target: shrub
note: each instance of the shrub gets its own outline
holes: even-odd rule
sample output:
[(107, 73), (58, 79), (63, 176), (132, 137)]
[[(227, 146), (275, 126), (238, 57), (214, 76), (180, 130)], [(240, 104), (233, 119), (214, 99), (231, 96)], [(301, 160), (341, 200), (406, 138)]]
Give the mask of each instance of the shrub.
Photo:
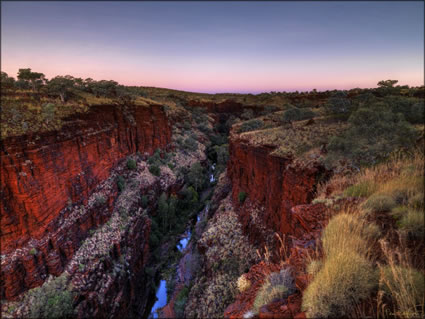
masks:
[(418, 193), (410, 198), (409, 197), (408, 204), (409, 206), (416, 209), (422, 209), (423, 211), (424, 205), (424, 194), (422, 193)]
[(282, 299), (286, 297), (295, 292), (294, 278), (293, 278), (289, 268), (285, 268), (279, 272), (271, 273), (257, 293), (253, 306), (254, 312), (258, 313), (261, 307), (268, 304), (273, 301), (277, 299)]
[(182, 318), (184, 317), (184, 313), (185, 307), (189, 293), (189, 289), (186, 285), (179, 293), (174, 304), (174, 309), (176, 317), (177, 318)]
[(423, 238), (425, 229), (424, 228), (424, 212), (422, 211), (412, 210), (408, 210), (408, 212), (402, 216), (400, 220), (397, 222), (397, 226), (408, 233), (412, 236), (418, 238)]
[(149, 199), (147, 195), (143, 195), (141, 198), (141, 204), (143, 208), (147, 208), (147, 207), (149, 203)]
[(238, 290), (242, 293), (251, 287), (251, 283), (247, 278), (245, 273), (238, 278), (237, 283)]
[(196, 140), (191, 136), (184, 140), (184, 148), (190, 151), (196, 151), (198, 147)]
[(154, 164), (149, 166), (149, 171), (152, 175), (157, 176), (159, 176), (161, 171), (159, 166)]
[(242, 123), (242, 124), (239, 128), (238, 132), (240, 133), (257, 130), (263, 127), (264, 126), (264, 122), (261, 120), (257, 119), (253, 119), (248, 121)]
[(339, 91), (338, 91), (331, 97), (330, 97), (325, 105), (326, 110), (329, 115), (342, 114), (347, 114), (351, 111), (352, 105), (351, 101), (347, 98), (347, 94), (345, 92)]
[(66, 275), (62, 275), (44, 283), (43, 286), (30, 290), (26, 298), (29, 298), (28, 303), (30, 306), (29, 312), (31, 318), (49, 318), (70, 317), (73, 313), (73, 294), (67, 284), (68, 279)]
[(360, 108), (351, 114), (348, 120), (348, 129), (340, 136), (331, 138), (328, 146), (329, 156), (334, 152), (341, 153), (352, 160), (358, 165), (370, 165), (387, 157), (393, 151), (399, 148), (408, 148), (414, 145), (418, 132), (414, 127), (405, 120), (402, 114), (392, 112), (387, 105), (380, 102), (369, 106)]
[(368, 197), (375, 192), (377, 188), (376, 184), (370, 181), (364, 181), (357, 184), (353, 185), (349, 187), (344, 191), (344, 195), (346, 196), (355, 197)]
[(37, 253), (37, 252), (36, 248), (32, 248), (29, 253), (32, 255), (36, 255)]
[(307, 312), (307, 317), (316, 318), (342, 317), (347, 316), (352, 313), (352, 308), (359, 302), (369, 297), (372, 292), (377, 285), (377, 276), (371, 264), (363, 257), (352, 251), (346, 251), (326, 260), (322, 268), (316, 275), (314, 279), (307, 288), (304, 293), (302, 306), (303, 310)]
[(363, 208), (368, 211), (374, 213), (391, 211), (395, 206), (396, 208), (396, 203), (394, 199), (391, 197), (387, 195), (379, 194), (375, 194), (371, 196), (370, 196), (366, 202), (362, 205)]
[(324, 263), (320, 260), (313, 260), (308, 264), (307, 269), (307, 273), (313, 276), (314, 277), (320, 270), (323, 264)]
[(128, 159), (127, 162), (127, 168), (131, 170), (135, 170), (137, 166), (137, 165), (136, 161), (133, 159)]
[(308, 108), (304, 108), (302, 109), (293, 107), (285, 111), (282, 116), (282, 120), (284, 123), (288, 123), (294, 121), (298, 121), (308, 119), (310, 119), (316, 116), (316, 115), (312, 110)]
[(123, 176), (119, 175), (117, 178), (117, 184), (119, 192), (122, 192), (125, 188), (125, 180)]
[[(106, 199), (104, 195), (100, 194), (96, 194), (95, 199), (95, 205), (97, 206), (101, 206), (105, 204), (106, 203)], [(120, 187), (119, 185), (118, 187)]]
[(246, 192), (242, 191), (240, 191), (238, 195), (238, 199), (240, 204), (243, 204), (247, 196)]

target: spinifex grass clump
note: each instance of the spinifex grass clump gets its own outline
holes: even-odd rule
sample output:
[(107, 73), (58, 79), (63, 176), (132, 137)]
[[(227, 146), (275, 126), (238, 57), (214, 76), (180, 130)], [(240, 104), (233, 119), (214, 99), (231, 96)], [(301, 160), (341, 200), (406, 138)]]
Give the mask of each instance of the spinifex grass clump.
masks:
[(303, 302), (303, 308), (307, 313), (308, 317), (339, 317), (349, 315), (358, 303), (369, 297), (378, 284), (377, 275), (368, 257), (371, 245), (378, 237), (380, 233), (376, 225), (364, 222), (359, 214), (343, 212), (333, 217), (323, 232), (322, 239), (324, 258), (321, 267), (311, 266), (307, 269), (315, 277), (304, 293)]
[(344, 251), (327, 258), (322, 268), (316, 275), (314, 279), (304, 292), (302, 309), (307, 312), (307, 318), (315, 318), (344, 317), (350, 315), (357, 303), (369, 297), (374, 288), (377, 286), (377, 276), (371, 263), (364, 257), (353, 251)]
[(285, 268), (279, 272), (271, 273), (257, 293), (253, 306), (253, 312), (258, 313), (261, 307), (275, 300), (286, 298), (290, 295), (295, 292), (295, 286), (294, 279), (289, 268)]
[(333, 217), (329, 222), (323, 233), (322, 238), (323, 248), (325, 256), (329, 258), (333, 255), (348, 251), (356, 252), (361, 255), (366, 255), (371, 247), (371, 242), (376, 239), (377, 239), (380, 233), (378, 227), (372, 223), (367, 223), (361, 219), (359, 215), (354, 213), (342, 213)]

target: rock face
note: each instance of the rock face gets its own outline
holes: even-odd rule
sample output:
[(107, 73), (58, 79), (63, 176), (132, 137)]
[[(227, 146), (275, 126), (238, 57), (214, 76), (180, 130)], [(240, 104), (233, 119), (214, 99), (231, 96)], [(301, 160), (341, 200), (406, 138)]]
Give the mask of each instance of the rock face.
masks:
[(77, 311), (79, 319), (88, 317), (97, 318), (137, 317), (144, 312), (148, 300), (148, 296), (151, 291), (150, 282), (145, 273), (145, 266), (149, 258), (149, 248), (150, 220), (143, 216), (137, 216), (130, 226), (128, 233), (113, 245), (109, 255), (103, 258), (103, 262), (98, 263), (89, 271), (82, 275), (77, 273), (72, 274), (73, 278), (73, 282), (78, 282), (83, 285), (79, 290), (77, 300)]
[(3, 254), (22, 246), (31, 238), (39, 239), (52, 230), (49, 225), (58, 217), (58, 213), (69, 203), (84, 203), (95, 187), (108, 176), (112, 167), (125, 156), (138, 151), (151, 153), (157, 148), (166, 146), (171, 141), (171, 130), (161, 106), (137, 107), (97, 106), (88, 113), (69, 118), (60, 132), (48, 132), (43, 134), (8, 138), (1, 145), (0, 153), (1, 161), (1, 230), (1, 250)]
[[(252, 242), (261, 246), (265, 243), (264, 232), (261, 228), (266, 229), (268, 233), (276, 232), (280, 235), (294, 234), (294, 230), (292, 226), (294, 218), (291, 213), (292, 207), (302, 204), (307, 204), (312, 200), (319, 180), (327, 178), (331, 173), (318, 163), (302, 164), (295, 161), (293, 157), (280, 157), (269, 154), (274, 150), (274, 146), (253, 146), (236, 138), (231, 138), (229, 145), (229, 152), (230, 156), (227, 173), (232, 182), (232, 200), (239, 208), (239, 217), (246, 233)], [(252, 214), (253, 206), (264, 207), (256, 214)], [(238, 196), (244, 192), (246, 193), (246, 199), (242, 204)]]
[[(82, 204), (86, 205), (89, 197), (100, 183), (107, 179), (113, 167), (126, 156), (134, 152), (153, 153), (154, 149), (167, 147), (171, 139), (171, 129), (161, 106), (136, 107), (110, 106), (92, 107), (89, 113), (67, 119), (60, 132), (49, 132), (38, 135), (9, 138), (1, 146), (0, 152), (1, 160), (1, 251), (3, 255), (1, 274), (1, 299), (14, 299), (25, 290), (41, 285), (49, 274), (58, 275), (64, 271), (66, 265), (80, 245), (82, 240), (87, 237), (89, 230), (102, 224), (109, 219), (118, 190), (116, 185), (107, 192), (102, 205), (88, 205), (88, 212), (78, 215), (75, 208)], [(128, 238), (130, 246), (145, 247), (150, 230), (146, 230), (132, 239)], [(143, 271), (142, 266), (146, 261), (143, 254), (134, 259), (134, 272)], [(34, 241), (36, 248), (30, 249)]]

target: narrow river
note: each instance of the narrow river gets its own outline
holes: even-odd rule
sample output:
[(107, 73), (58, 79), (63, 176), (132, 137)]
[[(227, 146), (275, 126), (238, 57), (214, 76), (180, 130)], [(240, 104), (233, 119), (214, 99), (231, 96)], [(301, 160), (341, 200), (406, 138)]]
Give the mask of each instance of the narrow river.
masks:
[[(166, 280), (160, 280), (159, 287), (156, 292), (156, 301), (151, 310), (151, 315), (147, 318), (158, 318), (158, 310), (165, 306), (167, 303), (167, 297)], [(192, 234), (190, 228), (188, 228), (176, 246), (177, 249), (182, 252), (185, 250), (191, 238)], [(203, 219), (207, 217), (208, 212), (209, 208), (209, 203), (197, 214), (197, 224)], [(209, 180), (212, 185), (216, 180), (214, 176), (215, 168), (216, 164), (214, 162), (208, 171), (209, 175)]]

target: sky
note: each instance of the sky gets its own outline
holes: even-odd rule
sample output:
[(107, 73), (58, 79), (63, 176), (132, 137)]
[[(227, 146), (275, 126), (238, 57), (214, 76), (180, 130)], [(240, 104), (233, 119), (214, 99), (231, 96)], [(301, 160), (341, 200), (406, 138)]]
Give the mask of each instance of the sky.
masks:
[(1, 1), (1, 70), (15, 77), (19, 68), (28, 68), (45, 74), (47, 78), (68, 74), (76, 77), (111, 80), (127, 85), (162, 87), (195, 92), (217, 93), (221, 92), (254, 93), (277, 91), (297, 91), (376, 87), (378, 80), (397, 79), (401, 85), (419, 86), (424, 84), (424, 1), (357, 2), (351, 1), (332, 2), (282, 1), (278, 2), (242, 1), (231, 2), (209, 1), (151, 2), (147, 1), (133, 2), (114, 1), (98, 2), (69, 1), (23, 2)]

